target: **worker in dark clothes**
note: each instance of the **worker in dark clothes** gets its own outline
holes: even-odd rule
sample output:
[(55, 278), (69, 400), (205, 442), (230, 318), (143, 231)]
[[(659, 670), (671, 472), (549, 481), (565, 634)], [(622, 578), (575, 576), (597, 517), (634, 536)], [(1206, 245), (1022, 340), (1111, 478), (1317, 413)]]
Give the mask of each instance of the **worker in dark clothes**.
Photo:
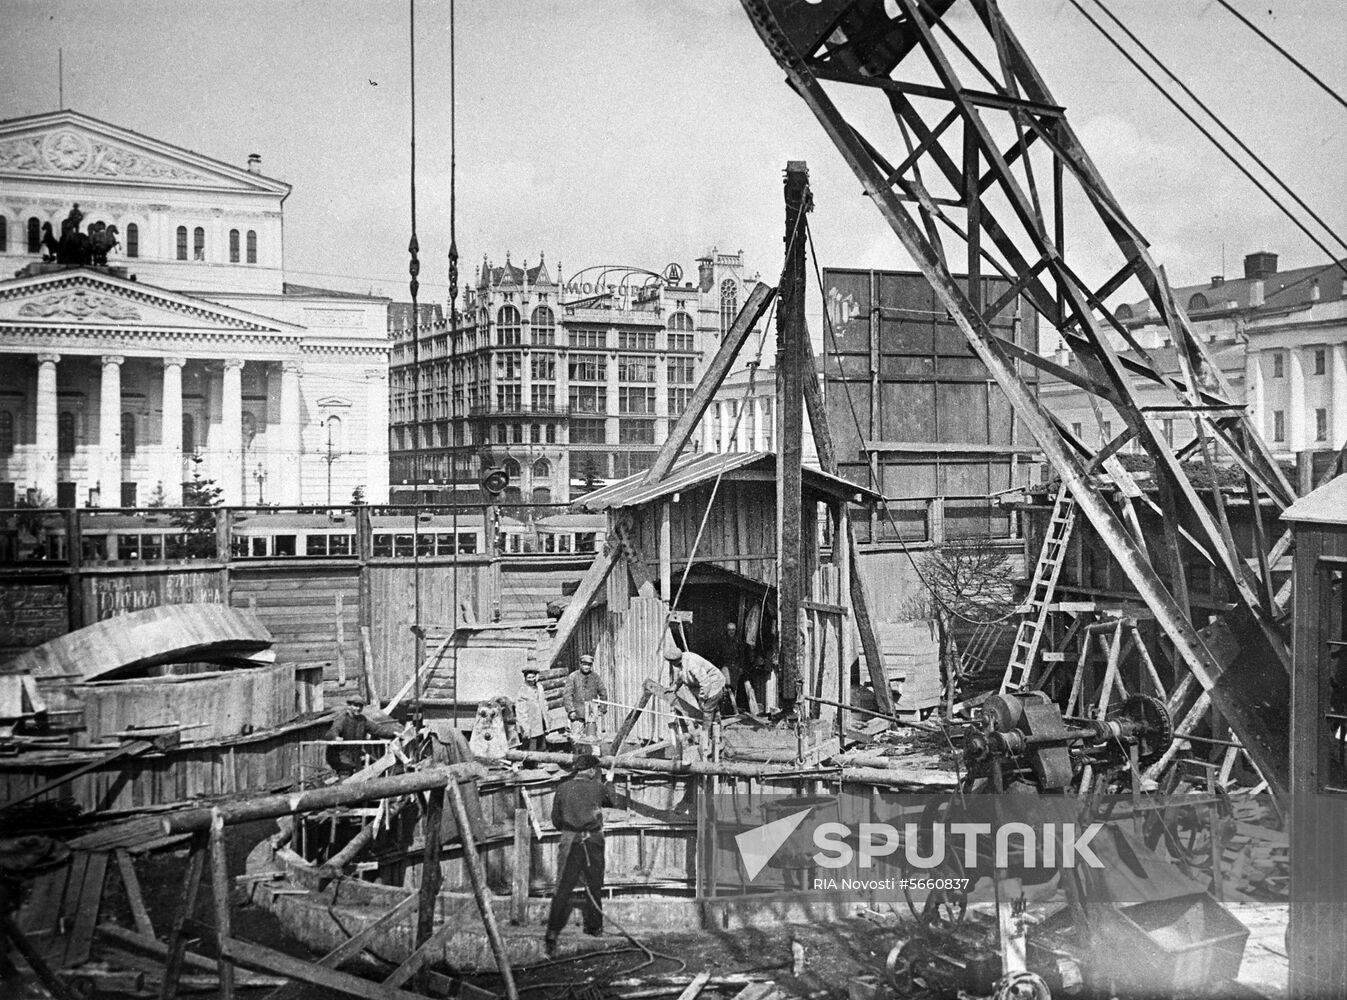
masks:
[(726, 677), (726, 688), (731, 710), (736, 713), (747, 709), (751, 703), (747, 695), (748, 675), (748, 651), (735, 622), (731, 621), (726, 624), (719, 657), (720, 666)]
[[(372, 734), (369, 721), (364, 714), (365, 699), (357, 694), (347, 698), (345, 709), (338, 713), (324, 738), (334, 743), (340, 741), (359, 741), (368, 740)], [(341, 778), (349, 777), (363, 766), (367, 748), (355, 746), (349, 747), (330, 745), (326, 748), (326, 761)]]
[(608, 692), (603, 679), (594, 669), (594, 656), (586, 654), (580, 657), (579, 669), (568, 674), (563, 690), (563, 705), (570, 721), (572, 742), (579, 742), (584, 738), (586, 725), (590, 720), (595, 707), (600, 715), (606, 715)]
[(585, 933), (596, 937), (603, 932), (602, 894), (605, 874), (605, 857), (602, 806), (615, 804), (612, 788), (601, 779), (599, 758), (589, 753), (575, 757), (572, 776), (558, 787), (553, 800), (552, 824), (562, 834), (558, 855), (558, 880), (548, 917), (544, 948), (549, 958), (555, 954), (559, 934), (568, 922), (574, 905), (573, 894), (577, 887), (583, 887), (582, 913)]

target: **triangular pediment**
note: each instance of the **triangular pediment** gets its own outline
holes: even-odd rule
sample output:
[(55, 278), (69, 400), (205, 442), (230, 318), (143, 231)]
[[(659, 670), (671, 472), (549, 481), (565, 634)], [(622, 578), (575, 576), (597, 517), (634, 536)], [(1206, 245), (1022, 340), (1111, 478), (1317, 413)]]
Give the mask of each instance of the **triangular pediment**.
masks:
[(33, 331), (47, 328), (67, 330), (83, 326), (104, 331), (111, 327), (137, 330), (252, 333), (286, 337), (302, 335), (303, 328), (256, 314), (86, 268), (63, 270), (0, 282), (0, 335), (7, 331)]
[(115, 183), (285, 195), (290, 185), (69, 110), (62, 111), (0, 122), (0, 177)]

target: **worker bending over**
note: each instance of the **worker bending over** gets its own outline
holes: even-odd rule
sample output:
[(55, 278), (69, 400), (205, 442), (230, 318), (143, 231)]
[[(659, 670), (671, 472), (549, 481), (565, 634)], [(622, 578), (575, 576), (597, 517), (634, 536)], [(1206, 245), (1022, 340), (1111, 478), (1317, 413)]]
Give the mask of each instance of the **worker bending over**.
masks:
[(670, 662), (675, 690), (680, 685), (687, 687), (696, 697), (698, 706), (702, 714), (702, 721), (709, 727), (717, 718), (726, 688), (725, 674), (713, 663), (696, 653), (682, 650), (671, 640), (666, 643), (665, 658)]

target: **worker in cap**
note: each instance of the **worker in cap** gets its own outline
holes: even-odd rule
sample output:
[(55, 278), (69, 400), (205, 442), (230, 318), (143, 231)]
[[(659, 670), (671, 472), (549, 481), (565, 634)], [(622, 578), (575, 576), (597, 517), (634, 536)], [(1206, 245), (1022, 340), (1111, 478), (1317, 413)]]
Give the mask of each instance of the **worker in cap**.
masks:
[(602, 808), (617, 804), (612, 787), (602, 780), (599, 758), (591, 754), (578, 754), (572, 765), (572, 775), (558, 786), (554, 795), (551, 818), (553, 825), (561, 834), (557, 864), (557, 885), (550, 907), (544, 944), (548, 957), (555, 955), (559, 935), (570, 919), (575, 889), (583, 887), (581, 906), (584, 932), (595, 937), (603, 933), (602, 895), (605, 876), (605, 853)]
[(570, 722), (572, 742), (578, 742), (583, 738), (585, 725), (591, 712), (596, 711), (601, 715), (606, 715), (607, 709), (608, 692), (604, 681), (594, 669), (594, 656), (586, 654), (579, 658), (579, 668), (568, 675), (563, 692), (563, 704)]
[(326, 749), (325, 759), (340, 778), (349, 777), (363, 766), (370, 748), (354, 746), (346, 747), (332, 744), (350, 741), (365, 741), (370, 739), (372, 732), (369, 720), (364, 714), (365, 700), (359, 693), (353, 693), (346, 698), (345, 708), (338, 711), (325, 737), (329, 744)]
[(522, 682), (515, 696), (516, 723), (523, 750), (544, 750), (547, 727), (547, 707), (546, 694), (539, 680), (539, 669), (535, 663), (528, 663), (522, 669)]
[(682, 685), (694, 694), (704, 720), (708, 725), (717, 717), (726, 687), (726, 676), (717, 666), (697, 653), (680, 649), (671, 637), (666, 641), (664, 654), (670, 665), (675, 689)]

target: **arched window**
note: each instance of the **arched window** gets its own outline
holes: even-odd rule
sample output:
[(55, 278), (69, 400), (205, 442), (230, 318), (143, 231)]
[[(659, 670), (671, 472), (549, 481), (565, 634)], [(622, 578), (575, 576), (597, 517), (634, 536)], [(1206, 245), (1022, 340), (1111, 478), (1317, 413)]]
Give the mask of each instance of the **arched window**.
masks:
[(556, 443), (556, 426), (553, 424), (546, 424), (546, 443), (551, 444)]
[(246, 262), (250, 264), (257, 264), (257, 236), (256, 231), (248, 230), (246, 236)]
[(192, 414), (184, 413), (182, 417), (181, 430), (181, 449), (184, 455), (195, 455), (196, 448), (195, 420)]
[(1122, 322), (1133, 318), (1133, 312), (1130, 306), (1125, 304), (1118, 307), (1115, 311), (1115, 318)]
[(546, 505), (552, 503), (552, 490), (548, 487), (535, 487), (532, 491), (532, 502), (536, 504)]
[(58, 417), (58, 453), (62, 455), (73, 455), (75, 451), (75, 421), (74, 414), (69, 411), (62, 411)]
[(336, 415), (330, 415), (326, 421), (327, 437), (326, 447), (329, 455), (335, 456), (343, 451), (343, 426), (341, 418)]
[(185, 226), (178, 226), (176, 232), (176, 259), (184, 261), (188, 259), (187, 254), (188, 245), (187, 242), (188, 234)]
[(236, 263), (240, 262), (240, 232), (236, 229), (231, 229), (229, 233), (229, 262)]
[(193, 259), (199, 261), (205, 261), (205, 231), (203, 227), (195, 227), (193, 235)]
[(1209, 301), (1203, 294), (1197, 293), (1190, 297), (1187, 306), (1188, 310), (1193, 311), (1205, 310), (1209, 308)]
[(551, 309), (540, 305), (534, 309), (531, 315), (531, 325), (532, 343), (536, 345), (552, 345), (555, 341), (555, 318)]
[(522, 337), (521, 317), (518, 309), (510, 305), (506, 305), (500, 309), (497, 317), (498, 335), (498, 343), (502, 345), (520, 345)]
[(241, 415), (241, 424), (240, 428), (242, 445), (245, 450), (251, 447), (255, 438), (257, 431), (257, 423), (255, 414), (250, 411), (243, 411)]
[(134, 455), (136, 451), (136, 426), (135, 415), (130, 412), (124, 412), (121, 417), (121, 449), (123, 455)]
[(550, 462), (545, 459), (538, 459), (533, 465), (532, 471), (534, 478), (548, 478), (551, 473), (551, 469)]
[(720, 324), (722, 334), (728, 333), (738, 312), (737, 285), (732, 279), (726, 279), (721, 283), (720, 292)]
[(521, 473), (520, 463), (512, 458), (508, 458), (503, 465), (503, 470), (510, 479), (515, 479), (519, 477)]
[(14, 452), (14, 417), (12, 412), (8, 410), (0, 411), (0, 455), (8, 455)]
[(7, 252), (7, 221), (5, 217), (0, 216), (0, 252)]
[(128, 223), (126, 230), (126, 254), (128, 258), (135, 258), (139, 257), (139, 232), (137, 223)]
[(671, 314), (667, 325), (668, 330), (678, 332), (692, 332), (694, 329), (693, 319), (685, 312), (679, 311)]
[(30, 217), (27, 222), (27, 253), (40, 253), (42, 248), (41, 239), (41, 223), (37, 217)]
[(530, 439), (531, 443), (541, 443), (541, 426), (535, 423), (531, 425), (530, 432)]

